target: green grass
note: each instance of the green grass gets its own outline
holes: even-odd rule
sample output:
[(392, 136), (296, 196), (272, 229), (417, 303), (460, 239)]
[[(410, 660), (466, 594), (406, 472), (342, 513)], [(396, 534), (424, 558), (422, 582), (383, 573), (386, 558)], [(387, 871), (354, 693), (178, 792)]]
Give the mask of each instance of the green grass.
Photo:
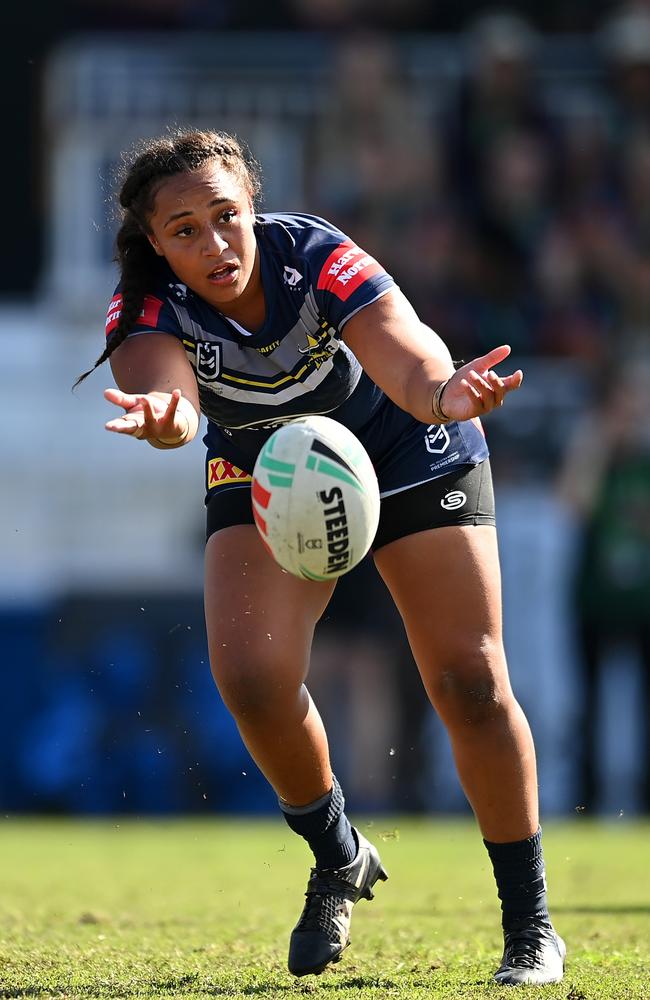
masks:
[[(0, 830), (0, 997), (114, 998), (141, 997), (212, 998), (257, 997), (266, 1000), (311, 996), (324, 1000), (382, 998), (470, 998), (512, 995), (489, 981), (501, 954), (498, 908), (489, 864), (476, 828), (468, 822), (402, 820), (392, 818), (358, 824), (378, 845), (391, 877), (371, 904), (362, 901), (354, 912), (353, 943), (341, 963), (319, 977), (295, 980), (285, 971), (287, 936), (299, 913), (309, 864), (307, 849), (281, 822), (192, 821), (136, 822), (3, 821)], [(570, 949), (565, 982), (541, 989), (517, 988), (515, 996), (577, 1000), (650, 998), (650, 824), (618, 822), (599, 825), (580, 820), (544, 827), (553, 916)]]

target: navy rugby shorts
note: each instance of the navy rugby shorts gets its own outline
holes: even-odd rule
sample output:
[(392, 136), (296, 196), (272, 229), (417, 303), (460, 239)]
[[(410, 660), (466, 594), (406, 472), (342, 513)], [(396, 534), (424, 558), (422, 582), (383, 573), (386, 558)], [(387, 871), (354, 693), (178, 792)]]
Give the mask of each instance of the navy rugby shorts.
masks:
[[(373, 551), (406, 535), (438, 527), (495, 524), (495, 511), (491, 472), (488, 458), (472, 464), (450, 461), (447, 465), (439, 457), (434, 462), (431, 440), (428, 448), (423, 446), (423, 435), (453, 442), (455, 426), (449, 423), (445, 429), (433, 428), (412, 421), (408, 433), (401, 438), (399, 449), (393, 446), (379, 459), (372, 455), (380, 486), (381, 504), (379, 527), (372, 547)], [(243, 470), (228, 460), (208, 450), (206, 468), (207, 537), (227, 526), (253, 523), (251, 500), (251, 470)]]

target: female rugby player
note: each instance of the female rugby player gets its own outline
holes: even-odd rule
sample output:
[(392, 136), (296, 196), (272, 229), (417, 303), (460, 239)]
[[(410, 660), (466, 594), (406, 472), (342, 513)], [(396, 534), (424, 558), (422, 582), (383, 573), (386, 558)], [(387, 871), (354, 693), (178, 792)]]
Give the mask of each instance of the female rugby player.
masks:
[(256, 166), (231, 136), (210, 132), (183, 132), (146, 144), (130, 165), (120, 192), (123, 221), (116, 240), (121, 279), (108, 310), (106, 347), (94, 367), (109, 358), (118, 387), (105, 390), (106, 399), (126, 412), (105, 424), (108, 431), (138, 438), (157, 448), (179, 448), (194, 438), (202, 411), (208, 419), (206, 473), (207, 533), (205, 603), (212, 672), (248, 749), (274, 789), (289, 827), (306, 839), (315, 857), (303, 912), (290, 938), (289, 970), (297, 976), (320, 972), (347, 947), (353, 903), (372, 896), (374, 882), (387, 877), (375, 848), (347, 821), (342, 791), (331, 770), (326, 733), (305, 684), (314, 627), (327, 605), (335, 584), (303, 581), (282, 571), (264, 549), (252, 520), (250, 475), (260, 447), (275, 427), (302, 414), (326, 413), (358, 434), (374, 462), (382, 498), (380, 523), (373, 547), (375, 562), (401, 614), (428, 697), (448, 730), (461, 782), (477, 818), (492, 864), (501, 901), (505, 948), (496, 981), (507, 984), (556, 982), (562, 978), (565, 948), (549, 920), (538, 813), (535, 756), (530, 730), (510, 687), (501, 633), (500, 580), (488, 451), (478, 418), (496, 407), (522, 383), (522, 371), (500, 377), (493, 369), (510, 354), (503, 345), (455, 371), (447, 347), (419, 318), (383, 267), (329, 222), (304, 214), (254, 214), (259, 184)]

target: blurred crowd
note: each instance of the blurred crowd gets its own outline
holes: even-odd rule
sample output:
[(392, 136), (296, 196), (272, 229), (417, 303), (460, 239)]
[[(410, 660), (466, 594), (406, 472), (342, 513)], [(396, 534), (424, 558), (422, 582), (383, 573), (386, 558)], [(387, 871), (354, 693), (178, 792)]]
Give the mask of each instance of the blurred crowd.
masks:
[(379, 257), (396, 276), (425, 321), (442, 333), (457, 358), (470, 358), (505, 340), (525, 356), (571, 357), (595, 372), (629, 354), (650, 350), (650, 7), (625, 10), (605, 25), (595, 41), (603, 64), (601, 77), (567, 107), (550, 109), (536, 65), (538, 36), (521, 16), (489, 13), (467, 32), (467, 72), (452, 100), (426, 129), (407, 88), (402, 85), (396, 51), (385, 39), (371, 36), (349, 38), (342, 43), (332, 75), (335, 92), (324, 121), (313, 136), (310, 206), (339, 223)]
[[(650, 0), (633, 0), (622, 5), (566, 3), (515, 3), (509, 12), (482, 3), (430, 4), (421, 0), (337, 2), (333, 0), (283, 0), (279, 3), (235, 5), (202, 0), (96, 0), (91, 4), (68, 0), (64, 18), (41, 17), (37, 32), (17, 34), (18, 46), (53, 43), (59, 31), (107, 30), (124, 33), (146, 29), (298, 29), (336, 38), (323, 114), (315, 116), (308, 146), (306, 207), (338, 222), (391, 269), (426, 321), (445, 336), (457, 358), (468, 358), (505, 339), (524, 356), (573, 358), (595, 370), (614, 362), (626, 351), (647, 351), (650, 291)], [(460, 31), (461, 50), (457, 80), (440, 99), (435, 114), (424, 113), (402, 60), (400, 34), (386, 29)], [(569, 58), (551, 95), (541, 51), (552, 30), (582, 32), (593, 54), (579, 87)], [(35, 273), (33, 240), (31, 256), (17, 252), (0, 280), (17, 288)], [(5, 109), (7, 123), (24, 132), (30, 121), (13, 97)], [(16, 167), (12, 187), (20, 204), (20, 186), (35, 181)], [(18, 228), (18, 242), (30, 239), (28, 215)], [(10, 162), (2, 170), (11, 184)]]

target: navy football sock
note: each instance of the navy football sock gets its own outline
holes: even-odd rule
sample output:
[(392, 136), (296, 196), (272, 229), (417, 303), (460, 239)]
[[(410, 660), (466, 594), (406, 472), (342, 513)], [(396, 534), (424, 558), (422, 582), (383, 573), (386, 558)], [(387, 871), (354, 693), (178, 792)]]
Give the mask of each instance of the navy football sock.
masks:
[(537, 833), (525, 840), (508, 843), (493, 843), (483, 840), (491, 859), (495, 878), (502, 907), (502, 925), (506, 929), (526, 918), (533, 917), (550, 920), (547, 905), (545, 872), (540, 828)]
[(317, 868), (340, 868), (351, 862), (357, 856), (358, 844), (351, 826), (344, 812), (344, 796), (335, 776), (331, 791), (321, 798), (305, 806), (295, 807), (280, 799), (279, 803), (284, 816), (290, 828), (305, 839), (314, 854)]

